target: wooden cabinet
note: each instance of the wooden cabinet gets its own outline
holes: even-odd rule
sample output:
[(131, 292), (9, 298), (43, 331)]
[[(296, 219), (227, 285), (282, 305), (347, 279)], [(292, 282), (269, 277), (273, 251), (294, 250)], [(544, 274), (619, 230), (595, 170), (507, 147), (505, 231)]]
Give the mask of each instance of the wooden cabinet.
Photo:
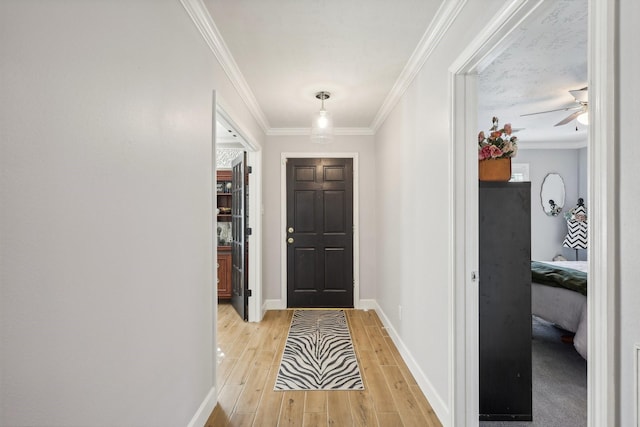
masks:
[(232, 296), (232, 277), (231, 273), (232, 269), (231, 251), (232, 229), (231, 215), (232, 201), (231, 185), (232, 177), (232, 170), (218, 170), (216, 177), (216, 194), (218, 214), (217, 215), (217, 277), (218, 299), (230, 299)]
[(480, 420), (514, 420), (527, 421), (532, 420), (532, 373), (531, 344), (532, 334), (531, 311), (531, 199), (529, 182), (505, 183), (481, 182), (479, 190), (479, 392), (479, 404)]
[(218, 170), (216, 178), (216, 195), (218, 212), (217, 217), (217, 222), (231, 222), (232, 195), (231, 190), (232, 174), (232, 170)]
[(232, 265), (230, 247), (222, 247), (218, 246), (217, 265), (217, 291), (219, 299), (230, 299), (232, 295), (232, 284), (231, 273)]

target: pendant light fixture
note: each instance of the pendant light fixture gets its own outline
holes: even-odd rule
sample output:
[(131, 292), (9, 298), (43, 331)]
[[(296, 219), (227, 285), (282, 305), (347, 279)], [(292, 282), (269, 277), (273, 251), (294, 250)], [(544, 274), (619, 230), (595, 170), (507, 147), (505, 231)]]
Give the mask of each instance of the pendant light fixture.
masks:
[(314, 114), (312, 123), (311, 136), (311, 141), (315, 143), (330, 143), (333, 139), (333, 120), (331, 114), (324, 109), (324, 100), (330, 98), (330, 92), (321, 91), (321, 92), (316, 93), (315, 97), (321, 100), (321, 107), (320, 111)]

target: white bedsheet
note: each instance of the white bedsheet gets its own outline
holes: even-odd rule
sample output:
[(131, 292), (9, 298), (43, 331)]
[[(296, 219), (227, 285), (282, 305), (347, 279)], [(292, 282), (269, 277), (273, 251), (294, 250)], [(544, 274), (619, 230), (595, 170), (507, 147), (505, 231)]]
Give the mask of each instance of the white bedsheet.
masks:
[[(532, 299), (532, 314), (544, 319), (576, 334), (574, 338), (574, 346), (579, 353), (587, 360), (587, 300), (585, 295), (566, 289), (547, 286), (536, 283), (532, 283), (531, 291)], [(544, 261), (544, 263), (587, 272), (587, 262), (583, 261)]]

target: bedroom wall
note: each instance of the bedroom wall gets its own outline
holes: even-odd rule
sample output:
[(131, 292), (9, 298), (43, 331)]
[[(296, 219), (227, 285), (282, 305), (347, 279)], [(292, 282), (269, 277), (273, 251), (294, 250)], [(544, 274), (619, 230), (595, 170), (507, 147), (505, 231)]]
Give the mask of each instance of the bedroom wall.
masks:
[(108, 2), (93, 0), (57, 2), (5, 0), (0, 5), (0, 215), (0, 426), (84, 425), (138, 426), (186, 426), (209, 395), (209, 410), (215, 402), (213, 341), (215, 336), (214, 316), (211, 177), (212, 90), (217, 89), (227, 106), (250, 129), (258, 129), (179, 1)]
[[(575, 251), (561, 246), (567, 232), (566, 220), (563, 215), (576, 205), (578, 197), (583, 197), (586, 201), (586, 196), (578, 192), (581, 185), (586, 188), (586, 184), (580, 182), (582, 178), (586, 180), (586, 176), (581, 177), (581, 170), (586, 170), (586, 164), (581, 164), (582, 160), (579, 149), (519, 149), (517, 156), (513, 158), (513, 163), (528, 163), (531, 183), (531, 199), (532, 213), (531, 217), (532, 235), (531, 248), (533, 260), (551, 260), (556, 254), (561, 254), (570, 260), (575, 260)], [(555, 217), (546, 215), (542, 209), (540, 195), (541, 187), (544, 179), (548, 173), (557, 173), (562, 176), (565, 186), (565, 206), (562, 213)], [(586, 250), (579, 250), (579, 259), (586, 259)]]
[(584, 199), (585, 204), (588, 208), (589, 204), (588, 185), (588, 148), (582, 148), (578, 150), (578, 177), (579, 175), (578, 184), (578, 195)]
[(619, 205), (616, 210), (619, 218), (619, 282), (617, 304), (619, 309), (618, 326), (618, 378), (620, 406), (615, 410), (619, 415), (619, 426), (637, 426), (638, 402), (635, 384), (640, 374), (635, 365), (636, 346), (640, 346), (640, 286), (638, 286), (638, 255), (640, 251), (640, 225), (637, 218), (640, 211), (640, 199), (637, 192), (640, 187), (640, 147), (637, 142), (640, 131), (640, 122), (637, 118), (640, 95), (640, 87), (637, 83), (637, 77), (640, 73), (640, 52), (637, 48), (637, 23), (640, 19), (640, 3), (633, 0), (619, 0), (619, 52), (625, 52), (619, 58), (620, 69), (616, 86), (624, 89), (617, 92), (619, 99), (619, 111), (616, 125), (618, 132), (620, 150), (616, 168), (619, 172)]
[[(308, 136), (268, 136), (263, 150), (263, 204), (264, 208), (263, 225), (263, 291), (264, 299), (269, 307), (286, 306), (285, 296), (281, 295), (281, 246), (284, 242), (281, 233), (281, 217), (284, 201), (281, 192), (281, 153), (350, 153), (357, 152), (359, 157), (359, 201), (360, 215), (358, 220), (360, 228), (360, 299), (374, 299), (376, 295), (376, 255), (377, 237), (375, 231), (375, 219), (377, 215), (374, 202), (377, 196), (375, 181), (376, 172), (375, 168), (373, 136), (336, 136), (332, 143), (320, 145), (311, 143)], [(392, 225), (397, 224), (397, 220)]]

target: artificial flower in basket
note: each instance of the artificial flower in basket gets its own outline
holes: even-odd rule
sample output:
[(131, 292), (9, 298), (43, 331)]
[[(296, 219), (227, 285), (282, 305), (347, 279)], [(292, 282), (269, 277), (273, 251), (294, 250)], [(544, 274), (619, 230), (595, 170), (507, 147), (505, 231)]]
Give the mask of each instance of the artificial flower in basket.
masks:
[(498, 125), (499, 121), (497, 117), (493, 117), (492, 121), (492, 125), (487, 138), (482, 130), (478, 135), (479, 180), (484, 181), (509, 181), (511, 177), (511, 159), (517, 152), (517, 137), (512, 135), (512, 128), (510, 123), (505, 124), (504, 128), (500, 129)]
[(497, 117), (493, 117), (492, 122), (493, 124), (489, 132), (489, 137), (486, 137), (483, 130), (478, 135), (478, 160), (506, 158), (514, 157), (517, 152), (517, 137), (512, 135), (512, 127), (510, 123), (505, 124), (501, 130), (498, 125), (499, 121)]

